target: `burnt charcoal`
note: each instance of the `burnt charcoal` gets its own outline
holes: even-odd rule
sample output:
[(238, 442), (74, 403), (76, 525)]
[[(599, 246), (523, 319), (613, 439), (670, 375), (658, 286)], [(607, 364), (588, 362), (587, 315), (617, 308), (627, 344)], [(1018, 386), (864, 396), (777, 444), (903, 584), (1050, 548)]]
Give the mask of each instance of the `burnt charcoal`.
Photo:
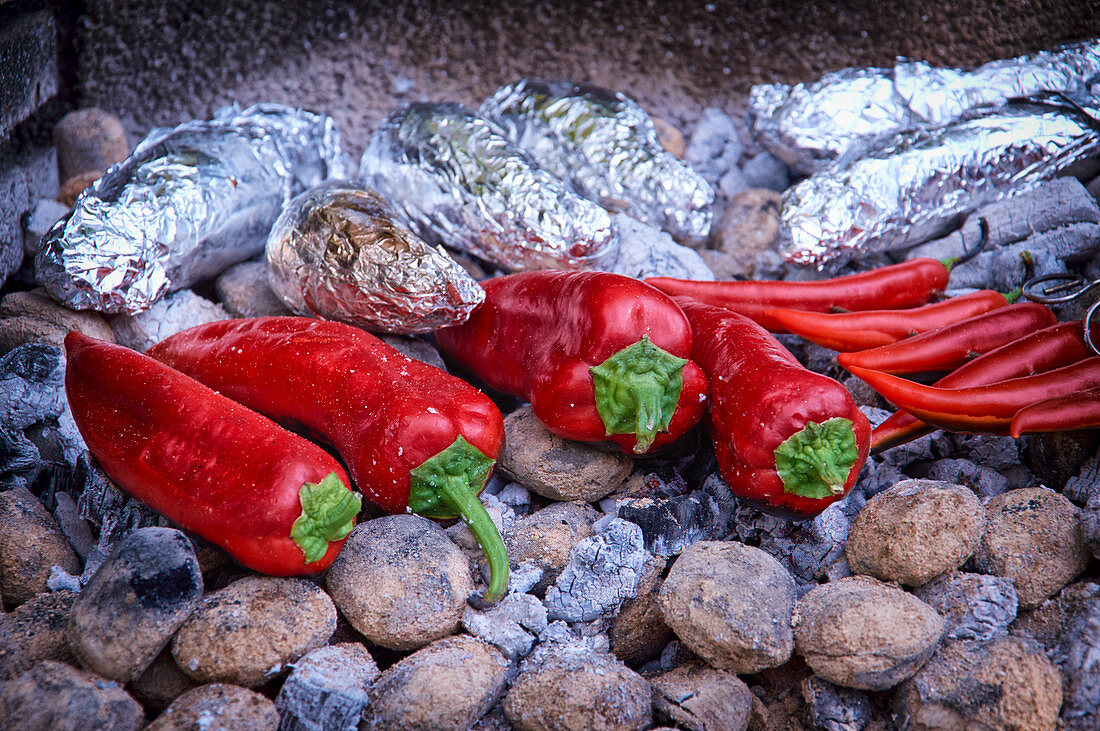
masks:
[(1081, 526), (1084, 540), (1087, 548), (1094, 558), (1100, 558), (1100, 490), (1098, 490), (1087, 502), (1080, 515)]
[(885, 450), (881, 453), (880, 458), (885, 464), (901, 467), (920, 460), (931, 460), (935, 458), (934, 441), (935, 443), (935, 434), (929, 434)]
[(17, 429), (10, 429), (0, 425), (0, 491), (21, 487), (29, 489), (38, 476), (44, 465), (41, 460), (37, 447)]
[(70, 544), (80, 557), (82, 561), (85, 560), (96, 544), (91, 532), (88, 522), (79, 516), (78, 509), (74, 500), (68, 493), (62, 492), (56, 495), (56, 505), (53, 510), (54, 515), (57, 520), (62, 532)]
[(464, 627), (469, 633), (494, 645), (511, 661), (527, 655), (535, 643), (537, 634), (547, 628), (547, 609), (535, 596), (523, 593), (513, 593), (505, 597), (501, 602), (485, 611), (479, 611), (467, 605), (462, 622)]
[(737, 127), (733, 119), (719, 108), (705, 108), (692, 132), (683, 156), (685, 161), (712, 185), (717, 185), (720, 179), (730, 171), (735, 169), (743, 151), (743, 147)]
[(1078, 504), (1086, 504), (1100, 499), (1100, 457), (1094, 455), (1082, 464), (1078, 473), (1066, 481), (1062, 489), (1062, 494), (1072, 501)]
[(640, 279), (652, 277), (669, 277), (711, 281), (715, 279), (713, 272), (695, 250), (679, 244), (668, 234), (657, 228), (620, 213), (615, 215), (613, 219), (620, 235), (621, 244), (613, 258), (605, 268), (609, 271)]
[(60, 349), (54, 346), (36, 343), (29, 343), (17, 347), (0, 357), (0, 425), (8, 429), (23, 429), (48, 418), (56, 419), (66, 408), (63, 382), (64, 378), (65, 360)]
[(1002, 470), (1019, 463), (1019, 449), (1018, 442), (1010, 437), (984, 434), (967, 434), (959, 433), (949, 435), (955, 449), (955, 456), (969, 460), (983, 466), (998, 470)]
[[(873, 430), (893, 414), (893, 410), (870, 405), (860, 406), (860, 410), (867, 418)], [(865, 386), (867, 385), (860, 380), (852, 378), (853, 379), (845, 379), (841, 382), (851, 391), (853, 387), (858, 387), (857, 381)]]
[(996, 636), (1007, 634), (1008, 627), (1016, 618), (1018, 603), (1016, 591), (1010, 578), (959, 572), (953, 572), (915, 589), (916, 596), (937, 610), (948, 621), (944, 639), (973, 640), (987, 641)]
[(992, 497), (1006, 492), (1009, 488), (1008, 478), (996, 470), (964, 459), (942, 459), (932, 464), (928, 474), (929, 479), (937, 480), (966, 486), (982, 497)]
[(743, 175), (747, 186), (755, 188), (764, 188), (779, 192), (783, 192), (790, 184), (790, 172), (786, 164), (765, 150), (749, 159), (743, 166)]
[(275, 705), (281, 717), (279, 728), (285, 731), (324, 731), (340, 729), (356, 730), (362, 712), (369, 703), (369, 689), (372, 682), (378, 678), (380, 671), (366, 648), (358, 643), (345, 643), (322, 647), (311, 651), (294, 663), (294, 668), (280, 689)]
[(865, 499), (869, 499), (898, 482), (909, 478), (895, 464), (875, 458), (866, 461), (856, 484), (856, 488), (862, 493)]
[(1066, 432), (1057, 432), (1027, 435), (1023, 438), (1024, 446), (1020, 453), (1025, 457), (1025, 463), (1042, 483), (1053, 489), (1062, 489), (1073, 476), (1077, 475), (1083, 465), (1091, 458), (1095, 456), (1100, 445), (1100, 430), (1078, 430)]
[(1100, 697), (1100, 598), (1093, 598), (1081, 604), (1068, 623), (1064, 634), (1052, 655), (1052, 659), (1062, 672), (1064, 684), (1064, 701), (1062, 716), (1068, 729), (1094, 729), (1100, 726), (1100, 708), (1096, 702)]
[(803, 681), (801, 689), (811, 727), (828, 731), (860, 731), (871, 721), (874, 709), (870, 697), (867, 693), (852, 689), (839, 687), (812, 675)]
[(718, 538), (726, 532), (719, 520), (720, 511), (716, 500), (701, 489), (692, 493), (665, 498), (654, 498), (648, 497), (620, 502), (618, 508), (618, 517), (633, 523), (641, 528), (645, 548), (656, 555), (666, 557), (677, 555), (694, 542)]
[(546, 604), (549, 618), (571, 621), (588, 621), (613, 614), (625, 600), (635, 597), (645, 564), (649, 557), (643, 543), (642, 531), (638, 526), (627, 521), (608, 516), (593, 524), (596, 534), (579, 542), (572, 550), (569, 563), (558, 578), (555, 584), (546, 590)]

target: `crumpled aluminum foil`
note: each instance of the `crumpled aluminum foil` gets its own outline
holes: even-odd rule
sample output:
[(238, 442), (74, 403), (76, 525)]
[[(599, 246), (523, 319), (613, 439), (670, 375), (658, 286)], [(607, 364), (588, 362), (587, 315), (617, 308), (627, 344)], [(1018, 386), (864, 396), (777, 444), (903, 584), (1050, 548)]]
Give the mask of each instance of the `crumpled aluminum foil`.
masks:
[(400, 107), (383, 122), (371, 137), (360, 164), (360, 176), (408, 219), (424, 239), (470, 253), (507, 270), (596, 268), (618, 247), (618, 236), (606, 210), (574, 193), (567, 183), (536, 164), (530, 156), (506, 138), (499, 128), (458, 104), (417, 103)]
[(1016, 58), (994, 61), (974, 69), (935, 68), (924, 62), (909, 62), (902, 59), (892, 68), (850, 68), (830, 73), (813, 82), (791, 86), (780, 84), (758, 85), (751, 90), (749, 102), (750, 125), (755, 136), (770, 151), (797, 172), (809, 174), (822, 169), (854, 147), (873, 138), (916, 127), (946, 124), (980, 107), (999, 106), (1012, 99), (1049, 91), (1075, 92), (1100, 71), (1100, 38)]
[(1100, 152), (1100, 106), (1078, 106), (1065, 100), (1047, 102), (1035, 97), (1035, 103), (1015, 103), (941, 127), (907, 131), (881, 140), (859, 157), (846, 158), (785, 191), (781, 205), (781, 252), (787, 261), (822, 268), (827, 264), (844, 262), (860, 254), (903, 249), (949, 232), (964, 215), (983, 205), (1016, 194)]
[(639, 220), (660, 227), (681, 240), (702, 241), (709, 235), (715, 193), (708, 182), (683, 162), (662, 148), (650, 116), (635, 102), (620, 94), (593, 85), (527, 78), (498, 89), (478, 110), (481, 116), (499, 125), (511, 140), (530, 153), (541, 166), (572, 183), (581, 194), (614, 212), (623, 212)]
[(267, 103), (242, 111), (234, 106), (219, 111), (211, 121), (192, 120), (170, 130), (154, 129), (127, 159), (117, 164), (81, 194), (69, 215), (57, 222), (43, 238), (35, 262), (36, 278), (54, 298), (73, 309), (137, 315), (170, 291), (186, 288), (262, 251), (271, 225), (293, 189), (303, 189), (331, 175), (344, 174), (345, 162), (334, 123), (326, 116)]
[(394, 212), (377, 193), (352, 181), (328, 181), (290, 200), (271, 229), (266, 248), (269, 283), (274, 291), (293, 312), (346, 322), (368, 330), (413, 335), (461, 323), (484, 301), (485, 292), (464, 269), (440, 249), (433, 248), (395, 220)]

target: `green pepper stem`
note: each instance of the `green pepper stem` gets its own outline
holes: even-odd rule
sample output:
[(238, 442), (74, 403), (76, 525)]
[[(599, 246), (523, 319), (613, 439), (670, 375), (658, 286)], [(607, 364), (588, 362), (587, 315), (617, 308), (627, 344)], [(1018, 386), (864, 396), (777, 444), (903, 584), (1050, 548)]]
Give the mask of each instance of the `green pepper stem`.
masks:
[(507, 592), (510, 568), (506, 549), (499, 531), (477, 496), (487, 477), (494, 462), (460, 436), (450, 446), (432, 457), (410, 472), (411, 485), (408, 505), (411, 512), (431, 518), (461, 517), (483, 550), (490, 569), (489, 588), (477, 604), (491, 604), (500, 600)]
[(1004, 295), (1006, 300), (1009, 304), (1013, 304), (1019, 299), (1022, 294), (1022, 288), (1018, 288), (1009, 292)]
[(615, 353), (599, 365), (589, 369), (593, 379), (594, 400), (607, 434), (634, 434), (636, 438), (634, 452), (641, 454), (648, 450), (659, 432), (667, 430), (678, 403), (682, 385), (682, 372), (687, 359), (679, 358), (652, 344), (644, 335), (640, 341)]
[(784, 491), (809, 498), (820, 499), (843, 494), (848, 477), (859, 456), (851, 420), (843, 418), (832, 418), (823, 423), (807, 422), (803, 429), (790, 437), (776, 448), (774, 453), (776, 469), (784, 485)]
[(345, 538), (352, 530), (354, 519), (361, 508), (361, 495), (351, 491), (334, 471), (317, 483), (304, 483), (298, 492), (302, 511), (291, 527), (290, 537), (302, 550), (307, 564), (320, 560), (327, 553), (329, 543)]

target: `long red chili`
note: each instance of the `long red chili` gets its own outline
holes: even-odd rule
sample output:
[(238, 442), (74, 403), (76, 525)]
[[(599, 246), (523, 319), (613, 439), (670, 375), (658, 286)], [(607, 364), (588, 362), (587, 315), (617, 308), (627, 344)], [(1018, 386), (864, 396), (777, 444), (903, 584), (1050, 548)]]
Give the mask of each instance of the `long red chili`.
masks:
[(493, 278), (482, 283), (487, 299), (465, 324), (436, 331), (437, 341), (443, 353), (495, 389), (528, 399), (537, 418), (552, 432), (567, 439), (590, 442), (612, 441), (624, 450), (641, 454), (672, 442), (697, 423), (706, 408), (707, 380), (701, 369), (691, 361), (692, 331), (682, 311), (667, 295), (635, 279), (605, 272), (532, 271)]
[(650, 278), (645, 282), (673, 296), (686, 296), (700, 302), (725, 308), (748, 317), (772, 332), (785, 332), (781, 323), (766, 314), (770, 309), (787, 308), (825, 313), (838, 310), (857, 311), (872, 309), (907, 308), (927, 303), (935, 294), (947, 289), (950, 267), (940, 260), (928, 258), (915, 258), (907, 261), (855, 274), (815, 281), (730, 281), (710, 282), (668, 278)]
[(361, 498), (348, 487), (348, 478), (339, 463), (320, 447), (156, 360), (121, 346), (70, 331), (65, 340), (67, 359), (65, 389), (75, 422), (89, 449), (106, 472), (123, 490), (182, 527), (221, 547), (245, 566), (265, 574), (282, 576), (318, 572), (328, 567), (336, 557), (360, 510)]
[(676, 298), (690, 321), (695, 334), (693, 356), (710, 378), (712, 393), (709, 411), (710, 429), (720, 470), (735, 495), (766, 511), (790, 517), (810, 518), (847, 494), (854, 485), (868, 453), (870, 426), (846, 389), (837, 381), (806, 369), (764, 329), (745, 316), (684, 298)]
[(1094, 388), (1044, 400), (1023, 408), (1013, 416), (1008, 433), (1014, 438), (1018, 438), (1024, 433), (1065, 431), (1079, 429), (1091, 429), (1100, 427), (1100, 388)]
[(785, 309), (770, 310), (765, 314), (782, 325), (785, 329), (821, 346), (840, 352), (850, 352), (887, 345), (920, 333), (935, 329), (1009, 305), (1010, 301), (1006, 296), (993, 290), (982, 290), (939, 302), (902, 310), (873, 310), (839, 313), (822, 313)]
[[(932, 384), (939, 388), (960, 388), (987, 385), (1001, 381), (1045, 372), (1080, 361), (1092, 355), (1084, 341), (1081, 321), (1073, 321), (1049, 327), (989, 352), (961, 366)], [(871, 452), (877, 453), (920, 437), (936, 430), (905, 411), (899, 410), (871, 432)]]
[(388, 513), (412, 512), (432, 518), (462, 517), (486, 552), (491, 575), (485, 601), (496, 601), (506, 592), (509, 562), (499, 533), (478, 498), (503, 441), (503, 420), (492, 400), (469, 384), (437, 368), (409, 358), (364, 331), (346, 324), (296, 317), (269, 317), (212, 322), (186, 330), (162, 341), (147, 351), (151, 356), (186, 373), (227, 396), (281, 422), (301, 425), (332, 445), (345, 462), (356, 486), (369, 500)]
[(889, 344), (855, 352), (842, 352), (837, 357), (838, 364), (845, 367), (852, 365), (897, 375), (954, 369), (982, 354), (1057, 323), (1057, 318), (1048, 306), (1032, 302), (1011, 305), (972, 317)]
[(1094, 356), (1070, 365), (1043, 373), (1007, 380), (984, 386), (950, 389), (922, 385), (894, 376), (853, 366), (849, 370), (870, 385), (887, 400), (926, 423), (939, 428), (964, 432), (1007, 434), (1013, 417), (1020, 409), (1042, 400), (1100, 386), (1100, 356)]

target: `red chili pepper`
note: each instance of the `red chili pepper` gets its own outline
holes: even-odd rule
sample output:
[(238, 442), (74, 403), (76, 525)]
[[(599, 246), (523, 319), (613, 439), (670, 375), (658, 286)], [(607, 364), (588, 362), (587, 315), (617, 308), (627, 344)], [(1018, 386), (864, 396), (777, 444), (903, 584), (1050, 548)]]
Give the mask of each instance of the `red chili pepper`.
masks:
[(954, 369), (982, 354), (1057, 323), (1057, 318), (1048, 306), (1032, 302), (1011, 305), (953, 323), (940, 328), (924, 332), (894, 343), (855, 352), (842, 352), (837, 357), (838, 363), (845, 368), (851, 365), (897, 375)]
[(837, 381), (804, 368), (780, 343), (746, 316), (683, 298), (676, 298), (690, 321), (696, 336), (692, 355), (708, 375), (711, 383), (710, 429), (721, 473), (735, 495), (766, 511), (787, 516), (812, 517), (848, 493), (854, 485), (868, 453), (870, 426), (846, 389)]
[(1009, 432), (1013, 438), (1018, 438), (1024, 433), (1067, 431), (1078, 429), (1089, 429), (1100, 428), (1100, 388), (1092, 388), (1063, 396), (1047, 399), (1030, 405), (1017, 412), (1012, 419)]
[(942, 327), (1007, 305), (1011, 302), (1006, 296), (993, 290), (980, 291), (921, 306), (902, 310), (869, 310), (858, 312), (832, 313), (820, 313), (786, 309), (770, 309), (766, 314), (789, 331), (823, 347), (842, 352), (858, 351), (890, 344), (917, 334)]
[(786, 332), (781, 323), (766, 314), (771, 309), (785, 308), (825, 313), (840, 310), (855, 311), (912, 307), (926, 303), (938, 292), (942, 292), (947, 286), (950, 267), (940, 260), (928, 258), (916, 258), (904, 262), (850, 275), (815, 281), (729, 281), (713, 282), (666, 278), (650, 278), (645, 282), (673, 296), (686, 296), (703, 303), (721, 307), (746, 316), (773, 332)]
[(534, 271), (492, 278), (482, 283), (487, 299), (465, 324), (436, 331), (437, 342), (445, 354), (494, 388), (529, 400), (538, 419), (552, 432), (564, 438), (589, 442), (614, 441), (621, 449), (641, 454), (672, 442), (696, 424), (705, 410), (707, 380), (701, 369), (691, 361), (692, 331), (682, 311), (667, 295), (635, 279), (605, 272)]
[(852, 366), (849, 370), (870, 385), (887, 400), (929, 425), (954, 431), (981, 433), (1007, 434), (1013, 417), (1020, 409), (1042, 400), (1100, 386), (1100, 355), (1044, 373), (1007, 380), (984, 386), (950, 389), (922, 385), (894, 376)]
[[(987, 385), (1001, 381), (1045, 372), (1080, 361), (1092, 355), (1084, 341), (1081, 321), (1073, 321), (1049, 327), (989, 352), (961, 366), (932, 384), (939, 388), (960, 388)], [(936, 430), (905, 411), (899, 410), (871, 432), (871, 452), (876, 453), (912, 440)]]
[(496, 601), (507, 591), (508, 561), (500, 534), (478, 499), (503, 440), (503, 420), (493, 401), (472, 386), (442, 370), (407, 357), (367, 332), (345, 324), (298, 317), (268, 317), (212, 322), (183, 331), (151, 347), (149, 355), (193, 377), (225, 395), (280, 422), (301, 425), (332, 445), (343, 459), (357, 488), (373, 503), (388, 513), (412, 512), (431, 518), (463, 517), (488, 557), (491, 577), (485, 601)]
[(281, 576), (318, 572), (328, 567), (336, 557), (360, 510), (361, 497), (349, 489), (347, 476), (338, 462), (320, 447), (159, 362), (127, 348), (70, 331), (65, 340), (67, 359), (65, 386), (73, 417), (88, 448), (106, 472), (122, 489), (177, 524), (221, 547), (244, 565), (262, 573)]

